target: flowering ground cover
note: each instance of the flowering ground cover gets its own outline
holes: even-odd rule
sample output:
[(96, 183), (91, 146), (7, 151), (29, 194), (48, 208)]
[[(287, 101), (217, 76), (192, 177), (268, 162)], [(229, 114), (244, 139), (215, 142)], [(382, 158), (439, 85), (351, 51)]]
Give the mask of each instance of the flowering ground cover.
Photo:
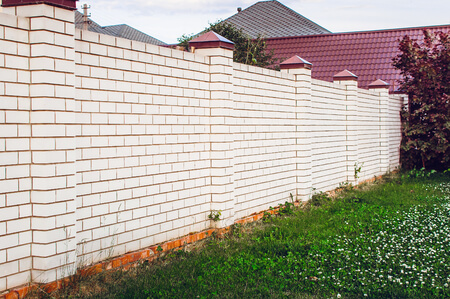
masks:
[(348, 185), (332, 199), (323, 193), (315, 195), (308, 208), (293, 210), (287, 209), (283, 216), (267, 217), (261, 222), (243, 226), (235, 226), (229, 236), (222, 238), (211, 238), (193, 250), (172, 252), (154, 264), (143, 263), (128, 272), (119, 271), (101, 274), (94, 279), (78, 282), (70, 288), (53, 295), (58, 297), (129, 298), (360, 298), (450, 298), (450, 178), (448, 174), (429, 174), (422, 172), (412, 172), (407, 174), (388, 175), (372, 184), (364, 185), (356, 189)]

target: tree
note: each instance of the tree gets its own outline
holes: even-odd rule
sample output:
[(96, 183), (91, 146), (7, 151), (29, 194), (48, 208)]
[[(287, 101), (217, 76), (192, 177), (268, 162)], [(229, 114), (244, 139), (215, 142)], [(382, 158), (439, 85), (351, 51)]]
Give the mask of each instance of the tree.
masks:
[(401, 113), (402, 125), (401, 162), (403, 167), (411, 169), (415, 167), (429, 169), (450, 169), (450, 38), (448, 34), (441, 32), (434, 34), (424, 30), (424, 37), (422, 43), (405, 36), (400, 42), (399, 46), (400, 54), (393, 59), (393, 66), (400, 70), (403, 77), (400, 81), (401, 91), (408, 95), (408, 105), (404, 107)]
[[(254, 39), (250, 38), (248, 35), (244, 33), (242, 29), (238, 29), (231, 24), (225, 21), (220, 21), (211, 25), (200, 33), (202, 34), (209, 31), (213, 31), (235, 43), (235, 48), (233, 58), (235, 62), (264, 67), (272, 66), (278, 62), (278, 60), (273, 58), (273, 51), (268, 51), (266, 47), (266, 42), (262, 35), (258, 35), (258, 37)], [(188, 43), (190, 40), (199, 35), (184, 35), (178, 38), (179, 46), (189, 49)]]

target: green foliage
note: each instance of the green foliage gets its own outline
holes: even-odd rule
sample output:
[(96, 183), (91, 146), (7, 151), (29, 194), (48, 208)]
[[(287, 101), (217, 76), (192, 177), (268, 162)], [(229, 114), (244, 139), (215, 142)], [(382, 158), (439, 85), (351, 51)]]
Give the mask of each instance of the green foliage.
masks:
[(420, 168), (444, 170), (450, 168), (450, 38), (448, 34), (439, 32), (434, 35), (424, 30), (424, 39), (421, 43), (406, 36), (399, 43), (400, 54), (393, 61), (393, 65), (400, 70), (403, 77), (401, 81), (401, 91), (407, 94), (409, 98), (408, 105), (401, 111), (402, 123), (402, 131), (401, 158), (402, 166), (406, 169)]
[[(406, 173), (406, 176), (409, 178), (420, 178), (429, 177), (438, 172), (435, 170), (428, 171), (424, 168), (422, 168), (418, 170), (415, 168)], [(446, 171), (443, 172), (446, 173)]]
[(321, 191), (321, 192), (313, 194), (310, 201), (310, 204), (315, 207), (319, 207), (328, 204), (331, 200), (327, 193)]
[[(267, 67), (275, 64), (279, 61), (273, 58), (273, 51), (268, 51), (264, 37), (261, 35), (254, 39), (250, 38), (247, 34), (244, 33), (242, 29), (238, 29), (231, 24), (225, 21), (219, 21), (212, 24), (201, 33), (202, 34), (209, 31), (213, 31), (235, 43), (235, 48), (233, 56), (233, 60), (236, 62), (246, 64), (262, 67)], [(180, 46), (189, 49), (189, 41), (197, 35), (182, 35), (178, 40)]]
[(208, 218), (215, 222), (219, 221), (221, 216), (222, 211), (220, 210), (212, 210), (210, 214), (209, 213)]
[[(104, 298), (336, 298), (338, 294), (343, 298), (450, 298), (450, 264), (448, 232), (450, 228), (450, 174), (434, 173), (429, 176), (391, 175), (371, 185), (347, 190), (325, 205), (310, 210), (298, 210), (290, 217), (273, 217), (269, 223), (254, 224), (252, 233), (243, 234), (241, 224), (233, 227), (231, 237), (219, 240), (207, 239), (201, 249), (171, 254), (154, 264), (144, 263), (128, 271), (113, 271), (109, 277), (98, 279), (96, 285), (89, 287), (83, 286), (72, 293), (73, 297)], [(65, 299), (70, 296), (58, 296)]]
[(360, 164), (357, 162), (355, 162), (354, 167), (354, 177), (356, 181), (359, 177), (359, 173), (361, 172), (362, 167), (364, 164), (365, 163)]

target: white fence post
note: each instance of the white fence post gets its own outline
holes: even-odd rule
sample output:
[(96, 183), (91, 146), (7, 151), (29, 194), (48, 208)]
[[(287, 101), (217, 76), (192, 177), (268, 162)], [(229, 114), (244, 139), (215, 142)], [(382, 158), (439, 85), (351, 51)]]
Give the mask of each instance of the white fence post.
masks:
[(312, 193), (312, 172), (311, 131), (311, 72), (312, 64), (298, 56), (294, 56), (280, 64), (281, 71), (286, 72), (295, 76), (296, 92), (296, 118), (298, 123), (296, 127), (296, 140), (297, 144), (296, 155), (297, 181), (296, 192), (297, 199), (304, 201), (309, 200)]
[(209, 57), (210, 67), (210, 125), (211, 185), (211, 217), (217, 216), (220, 220), (211, 222), (215, 227), (225, 227), (233, 224), (235, 219), (234, 202), (234, 175), (233, 146), (234, 140), (233, 131), (233, 109), (234, 105), (233, 98), (233, 57), (234, 43), (211, 31), (190, 41), (189, 45), (195, 49), (195, 53)]

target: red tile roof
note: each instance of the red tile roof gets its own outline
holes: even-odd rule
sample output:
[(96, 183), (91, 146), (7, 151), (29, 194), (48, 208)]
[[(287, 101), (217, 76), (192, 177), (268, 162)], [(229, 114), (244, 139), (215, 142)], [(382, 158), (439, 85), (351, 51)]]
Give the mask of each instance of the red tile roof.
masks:
[(312, 35), (292, 37), (272, 38), (267, 39), (267, 48), (274, 51), (275, 57), (283, 61), (297, 55), (312, 63), (312, 77), (318, 79), (326, 81), (333, 81), (333, 76), (344, 70), (348, 70), (358, 76), (358, 85), (362, 88), (368, 88), (368, 85), (379, 78), (390, 84), (390, 91), (396, 91), (400, 84), (396, 81), (401, 78), (400, 73), (392, 65), (392, 60), (398, 53), (398, 41), (408, 34), (411, 38), (422, 40), (423, 36), (422, 29), (428, 29), (432, 32), (442, 31), (450, 34), (450, 25), (441, 26), (395, 29), (373, 31)]

